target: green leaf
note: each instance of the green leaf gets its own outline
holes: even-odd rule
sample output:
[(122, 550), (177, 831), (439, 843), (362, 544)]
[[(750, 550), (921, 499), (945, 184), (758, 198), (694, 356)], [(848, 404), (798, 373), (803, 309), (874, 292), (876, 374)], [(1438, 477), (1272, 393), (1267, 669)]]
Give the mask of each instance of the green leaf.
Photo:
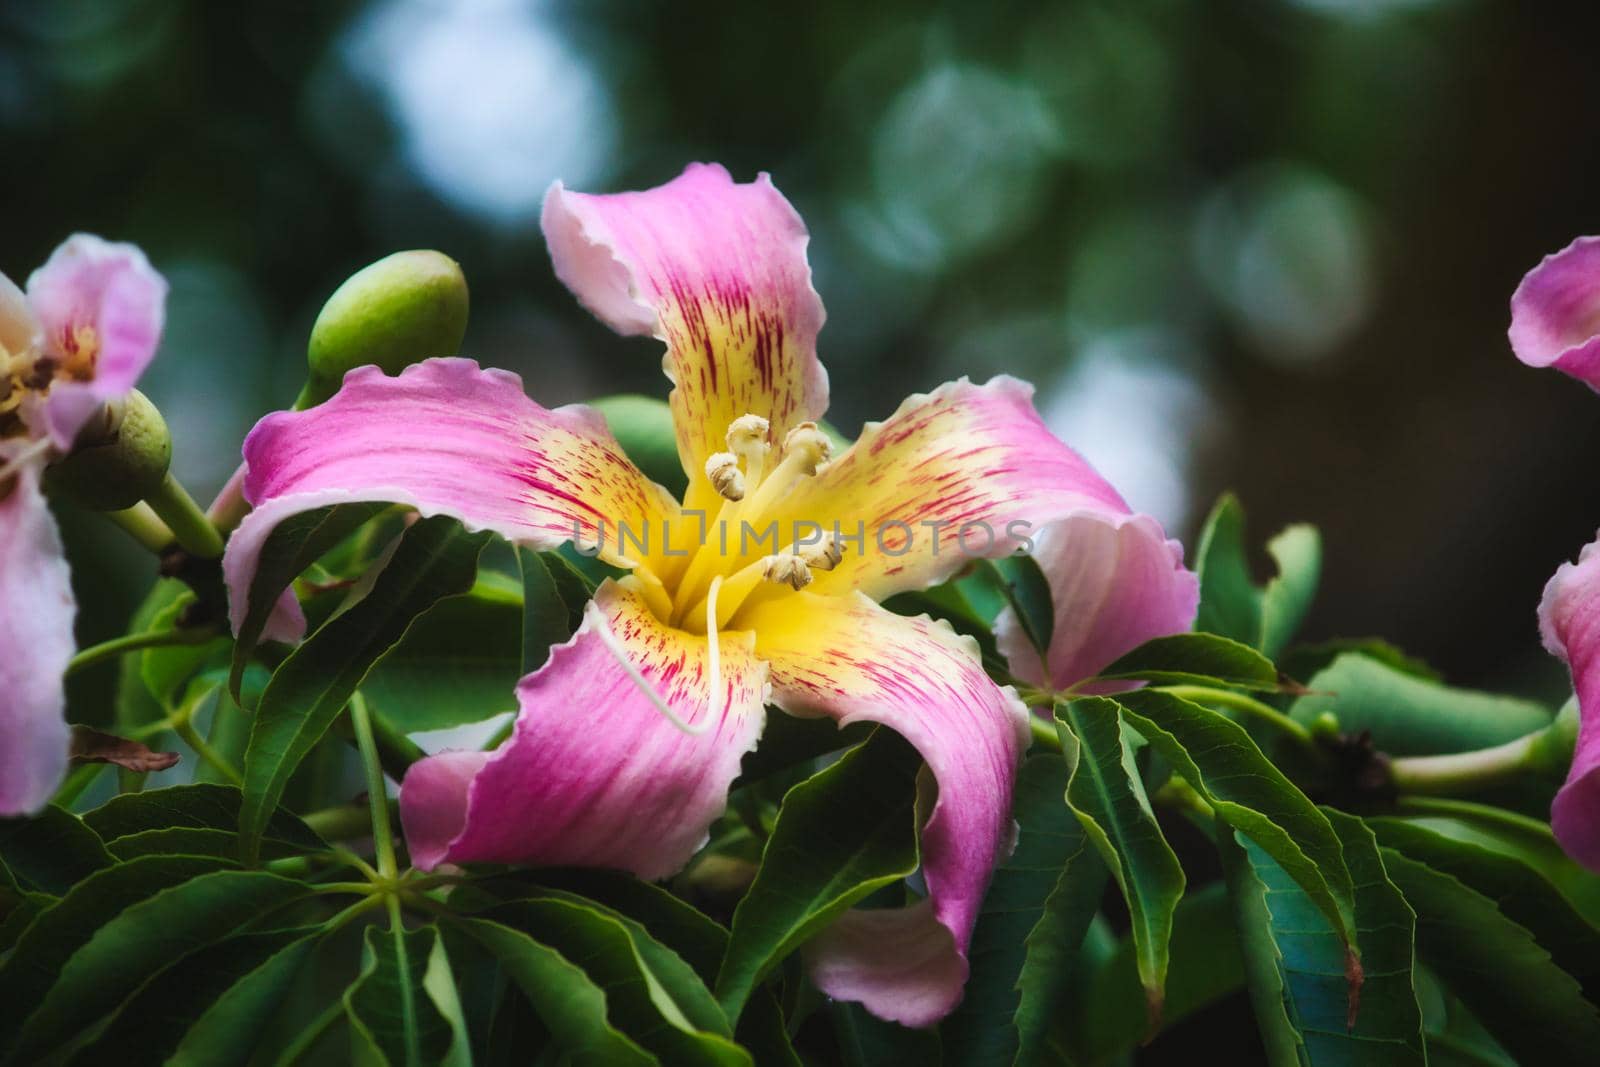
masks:
[(413, 621), (437, 601), (472, 587), (478, 556), (490, 534), (469, 534), (452, 518), (437, 515), (410, 525), (368, 595), (320, 628), (285, 660), (270, 681), (257, 710), (244, 765), (245, 788), (239, 823), (243, 861), (252, 865), (258, 860), (261, 837), (295, 769), (325, 733), (376, 662), (400, 641)]
[(61, 900), (38, 914), (23, 932), (11, 954), (0, 965), (0, 1003), (7, 1007), (0, 1015), (0, 1051), (11, 1043), (27, 1014), (50, 987), (65, 964), (103, 925), (130, 906), (163, 890), (224, 866), (219, 860), (197, 857), (151, 856), (104, 868), (75, 885)]
[(1269, 657), (1276, 657), (1294, 636), (1310, 607), (1320, 582), (1321, 570), (1321, 537), (1316, 527), (1304, 523), (1288, 526), (1267, 543), (1267, 550), (1277, 567), (1277, 573), (1261, 591), (1259, 648)]
[(778, 963), (838, 915), (876, 889), (894, 884), (917, 870), (918, 858), (914, 804), (916, 775), (921, 762), (913, 747), (891, 731), (880, 728), (864, 743), (792, 789), (785, 796), (755, 880), (734, 913), (728, 950), (716, 983), (716, 994), (728, 1018), (736, 1020), (757, 984)]
[(426, 1067), (438, 1063), (453, 1041), (451, 1026), (422, 988), (437, 934), (431, 925), (412, 930), (371, 927), (366, 929), (361, 974), (345, 993), (344, 1005), (351, 1024), (352, 1039), (356, 1049), (375, 1051), (378, 1062), (396, 1067)]
[(1139, 973), (1152, 1028), (1161, 1016), (1174, 910), (1183, 895), (1187, 879), (1151, 810), (1116, 703), (1106, 698), (1092, 697), (1072, 701), (1056, 707), (1056, 723), (1070, 775), (1065, 799), (1120, 888), (1128, 908)]
[[(1230, 903), (1225, 884), (1216, 881), (1186, 895), (1175, 910), (1162, 1028), (1175, 1025), (1244, 985), (1244, 966), (1230, 914)], [(1135, 1049), (1148, 1038), (1149, 1026), (1137, 971), (1136, 950), (1130, 938), (1118, 939), (1112, 953), (1077, 986), (1058, 1018), (1050, 1021), (1057, 1031), (1064, 1031), (1063, 1047), (1053, 1047), (1054, 1059), (1089, 1064), (1104, 1064)], [(1052, 1062), (1042, 1055), (1018, 1060), (1018, 1065)], [(1071, 971), (1064, 980), (1073, 981)]]
[(1355, 920), (1365, 971), (1359, 1002), (1349, 997), (1344, 938), (1294, 879), (1259, 844), (1219, 826), (1217, 841), (1234, 906), (1235, 924), (1245, 957), (1248, 985), (1269, 1061), (1275, 1065), (1410, 1064), (1424, 1062), (1421, 1016), (1413, 979), (1415, 913), (1388, 876), (1371, 833), (1355, 817), (1332, 811), (1328, 814), (1344, 845), (1346, 860), (1356, 881)]
[(1376, 747), (1392, 755), (1441, 754), (1491, 747), (1549, 725), (1554, 716), (1550, 710), (1532, 701), (1448, 687), (1405, 672), (1361, 654), (1347, 652), (1306, 683), (1312, 692), (1295, 700), (1288, 712), (1295, 721), (1308, 724), (1324, 712), (1331, 711), (1345, 734), (1369, 731)]
[(0, 819), (0, 860), (24, 889), (31, 889), (54, 896), (60, 896), (93, 873), (115, 863), (99, 835), (76, 816), (52, 804), (33, 817)]
[(319, 935), (311, 934), (290, 942), (230, 985), (212, 987), (225, 989), (190, 1026), (168, 1063), (168, 1067), (243, 1067), (256, 1051), (258, 1042), (301, 969), (311, 960)]
[[(220, 667), (227, 664), (231, 646), (229, 639), (220, 635), (213, 640), (197, 644), (166, 646), (146, 649), (138, 657), (141, 678), (152, 697), (165, 708), (174, 708), (191, 679), (209, 666)], [(185, 592), (161, 609), (146, 632), (166, 632), (177, 628), (180, 616), (197, 600), (192, 593)]]
[(1013, 611), (1023, 631), (1035, 649), (1044, 654), (1048, 652), (1054, 628), (1054, 611), (1049, 583), (1038, 564), (1029, 556), (1013, 555), (980, 562), (979, 573), (988, 575)]
[[(242, 798), (236, 787), (207, 784), (193, 784), (118, 796), (82, 817), (85, 824), (107, 842), (107, 849), (121, 858), (156, 851), (237, 857), (237, 829)], [(285, 854), (325, 850), (328, 844), (298, 817), (280, 807), (272, 811), (263, 830), (263, 839)], [(233, 852), (216, 851), (219, 846), (233, 847)]]
[(472, 593), (439, 600), (416, 618), (399, 643), (379, 660), (360, 687), (362, 691), (395, 727), (406, 733), (440, 729), (479, 721), (517, 708), (515, 687), (522, 674), (520, 629), (523, 609), (520, 602), (476, 589)]
[(539, 943), (527, 935), (502, 924), (483, 919), (453, 918), (453, 925), (482, 945), (499, 960), (510, 980), (522, 990), (559, 1045), (575, 1063), (603, 1067), (658, 1064), (657, 1059), (615, 1028), (608, 1019), (607, 993), (588, 974), (555, 950)]
[[(555, 556), (548, 556), (520, 546), (516, 550), (522, 575), (523, 597), (520, 625), (520, 669), (519, 678), (533, 672), (547, 660), (551, 648), (568, 640), (574, 631), (572, 620), (574, 606), (581, 617), (583, 604), (570, 605), (553, 568), (565, 568), (565, 563)], [(572, 578), (567, 578), (565, 583), (570, 590)]]
[(1539, 870), (1515, 857), (1477, 843), (1455, 839), (1415, 821), (1388, 817), (1367, 820), (1380, 843), (1439, 872), (1452, 876), (1496, 902), (1503, 915), (1528, 929), (1562, 969), (1582, 979), (1600, 973), (1600, 930), (1580, 913)]
[[(87, 1046), (80, 1048), (70, 1062), (83, 1065), (117, 1063), (121, 1067), (162, 1064), (174, 1053), (190, 1025), (207, 1011), (219, 989), (227, 989), (290, 943), (307, 936), (305, 930), (279, 930), (263, 933), (248, 933), (222, 940), (198, 951), (157, 975), (123, 1004), (111, 1022)], [(237, 1043), (240, 1036), (230, 1033), (228, 1043)]]
[(1417, 954), (1471, 1010), (1481, 1024), (1521, 1063), (1588, 1062), (1600, 1044), (1600, 1018), (1572, 977), (1557, 967), (1526, 929), (1505, 916), (1492, 900), (1449, 875), (1385, 847), (1381, 855), (1390, 876), (1417, 913)]
[[(972, 602), (971, 592), (979, 588), (977, 577), (958, 580), (952, 580), (928, 589), (899, 593), (884, 601), (882, 605), (897, 614), (908, 617), (928, 616), (948, 622), (957, 633), (973, 638), (978, 643), (984, 666), (999, 677), (1010, 673), (1005, 658), (999, 653), (992, 631), (995, 616)], [(987, 605), (997, 613), (1004, 607), (1004, 597), (995, 592), (992, 599), (999, 603)]]
[(1249, 646), (1214, 634), (1197, 632), (1158, 637), (1125, 654), (1102, 671), (1100, 677), (1110, 679), (1139, 679), (1162, 684), (1190, 683), (1270, 690), (1279, 688), (1278, 672), (1270, 660)]
[(366, 502), (322, 507), (290, 516), (276, 526), (262, 546), (248, 593), (248, 610), (237, 630), (229, 689), (236, 699), (240, 698), (244, 671), (280, 595), (298, 575), (329, 550), (388, 507), (385, 503)]
[(1348, 944), (1354, 905), (1353, 879), (1344, 861), (1341, 840), (1326, 815), (1263, 754), (1243, 728), (1222, 714), (1159, 690), (1146, 689), (1117, 695), (1125, 718), (1155, 750), (1214, 810), (1216, 817), (1251, 838), (1299, 884)]
[(1080, 943), (1102, 897), (1107, 871), (1064, 801), (1068, 777), (1067, 763), (1057, 754), (1039, 754), (1025, 761), (1017, 780), (1013, 814), (1019, 825), (1017, 844), (1010, 857), (997, 868), (978, 917), (968, 952), (970, 971), (962, 1003), (940, 1026), (945, 1053), (952, 1063), (1038, 1063), (1050, 1020), (1068, 1004), (1071, 969)]
[(1195, 629), (1224, 636), (1259, 649), (1270, 658), (1282, 650), (1297, 629), (1313, 597), (1320, 578), (1320, 537), (1314, 527), (1299, 525), (1288, 527), (1269, 542), (1267, 548), (1279, 570), (1263, 589), (1254, 583), (1244, 538), (1246, 517), (1236, 497), (1226, 493), (1217, 503), (1203, 528), (1196, 555), (1201, 597)]
[(81, 1040), (100, 1018), (111, 1012), (156, 973), (209, 944), (230, 935), (274, 909), (306, 896), (311, 891), (305, 884), (258, 871), (214, 871), (164, 889), (124, 909), (104, 923), (88, 942), (70, 956), (23, 1027), (7, 1063), (30, 1063)]

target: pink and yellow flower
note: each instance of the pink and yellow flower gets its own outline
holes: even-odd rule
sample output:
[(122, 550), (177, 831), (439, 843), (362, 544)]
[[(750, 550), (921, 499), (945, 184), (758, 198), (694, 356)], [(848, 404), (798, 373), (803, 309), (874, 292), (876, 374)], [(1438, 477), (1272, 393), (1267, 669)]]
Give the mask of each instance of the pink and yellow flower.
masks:
[[(1580, 725), (1573, 760), (1566, 780), (1552, 804), (1551, 826), (1563, 849), (1576, 861), (1600, 871), (1600, 540), (1584, 547), (1576, 563), (1561, 564), (1546, 586), (1539, 608), (1540, 629), (1546, 649), (1569, 665), (1579, 705)], [(1509, 333), (1514, 354), (1525, 363), (1537, 367), (1553, 367), (1600, 391), (1600, 237), (1580, 237), (1561, 251), (1547, 257), (1521, 281), (1511, 300), (1512, 322)]]
[(62, 244), (28, 280), (26, 293), (0, 274), (0, 590), (5, 600), (0, 606), (0, 816), (34, 812), (46, 804), (60, 782), (68, 763), (69, 733), (64, 714), (63, 673), (73, 653), (75, 604), (60, 539), (38, 484), (44, 464), (68, 451), (81, 429), (111, 401), (126, 395), (155, 354), (163, 323), (166, 283), (137, 248), (79, 233)]
[[(823, 991), (909, 1025), (931, 1024), (958, 1003), (967, 972), (966, 947), (990, 874), (1010, 842), (1013, 775), (1030, 736), (1024, 705), (983, 671), (974, 643), (938, 621), (894, 615), (877, 602), (948, 579), (977, 553), (1007, 555), (1037, 530), (1057, 601), (1056, 646), (1034, 672), (1061, 685), (1085, 676), (1145, 639), (1189, 627), (1197, 584), (1155, 521), (1132, 515), (1119, 495), (1039, 420), (1027, 384), (1005, 376), (981, 385), (962, 380), (910, 398), (837, 457), (815, 422), (827, 409), (828, 380), (814, 348), (824, 318), (805, 257), (807, 230), (766, 176), (737, 185), (721, 167), (695, 165), (671, 183), (643, 192), (588, 196), (553, 186), (542, 219), (557, 273), (584, 305), (617, 331), (662, 339), (678, 445), (690, 485), (681, 504), (632, 465), (597, 414), (581, 405), (548, 410), (524, 396), (518, 377), (461, 359), (427, 360), (392, 378), (371, 367), (350, 372), (337, 396), (315, 409), (268, 415), (247, 438), (245, 495), (255, 508), (232, 538), (224, 563), (238, 623), (263, 542), (286, 516), (328, 504), (385, 500), (452, 517), (542, 551), (575, 540), (629, 573), (600, 586), (577, 633), (516, 688), (521, 709), (511, 738), (494, 752), (447, 752), (416, 763), (403, 781), (400, 810), (413, 860), (420, 867), (473, 862), (603, 866), (659, 879), (681, 868), (704, 842), (745, 753), (758, 742), (769, 702), (790, 714), (886, 724), (917, 746), (939, 787), (921, 836), (927, 897), (910, 909), (851, 913), (807, 947), (811, 973)], [(983, 527), (986, 537), (934, 542), (929, 525)], [(750, 544), (744, 529), (780, 531), (776, 539)]]

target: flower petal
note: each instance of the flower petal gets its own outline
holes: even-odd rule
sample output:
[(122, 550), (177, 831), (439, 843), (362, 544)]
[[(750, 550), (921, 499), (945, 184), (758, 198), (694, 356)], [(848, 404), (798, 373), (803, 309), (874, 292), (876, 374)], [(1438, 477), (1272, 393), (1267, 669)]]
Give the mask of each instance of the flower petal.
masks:
[(812, 478), (801, 482), (784, 502), (778, 522), (779, 534), (789, 538), (797, 523), (813, 522), (842, 533), (846, 553), (838, 568), (817, 578), (817, 590), (838, 593), (857, 587), (876, 599), (938, 583), (973, 558), (1009, 555), (1046, 522), (1080, 510), (1121, 517), (1130, 513), (1120, 496), (1076, 453), (1051, 434), (1033, 408), (1031, 385), (1003, 375), (980, 386), (963, 379), (907, 399), (887, 421), (867, 424), (856, 443)]
[(1112, 516), (1095, 512), (1080, 512), (1039, 529), (1032, 554), (1048, 579), (1052, 596), (1054, 621), (1048, 655), (1042, 661), (1011, 610), (1004, 611), (994, 626), (997, 644), (1018, 678), (1036, 685), (1066, 688), (1094, 675), (1119, 657), (1155, 637), (1184, 632), (1192, 626), (1199, 600), (1198, 576), (1184, 567), (1181, 544), (1167, 538), (1157, 521), (1144, 515)]
[(929, 1025), (958, 1004), (967, 973), (966, 952), (972, 928), (994, 867), (1013, 839), (1011, 808), (1015, 771), (1028, 742), (1027, 712), (1012, 690), (999, 688), (981, 669), (976, 643), (927, 618), (904, 618), (882, 609), (860, 594), (838, 597), (801, 592), (757, 604), (749, 613), (758, 655), (770, 664), (774, 703), (797, 715), (827, 714), (843, 725), (862, 720), (885, 724), (908, 739), (922, 755), (938, 784), (939, 797), (922, 832), (923, 875), (928, 889), (927, 903), (904, 911), (856, 912), (815, 940), (806, 952), (815, 982), (831, 997), (862, 1002), (874, 1014), (911, 1026)]
[(9, 277), (0, 272), (0, 348), (6, 353), (14, 354), (23, 352), (37, 345), (40, 339), (39, 325), (28, 304), (25, 294)]
[(1584, 547), (1577, 562), (1562, 564), (1546, 585), (1538, 613), (1545, 647), (1569, 665), (1579, 703), (1580, 724), (1575, 753), (1566, 782), (1556, 795), (1552, 808), (1552, 830), (1569, 856), (1591, 869), (1600, 871), (1600, 538)]
[(70, 573), (53, 519), (39, 490), (37, 471), (30, 465), (17, 474), (0, 502), (0, 659), (0, 816), (31, 814), (46, 805), (61, 782), (68, 763), (70, 735), (65, 719), (64, 673), (74, 651), (73, 623), (76, 609), (70, 583)]
[(68, 449), (80, 428), (100, 404), (129, 392), (155, 354), (163, 327), (167, 283), (135, 245), (109, 242), (89, 234), (76, 234), (60, 245), (28, 281), (28, 299), (42, 331), (44, 353), (64, 361), (78, 330), (92, 328), (98, 346), (92, 378), (86, 381), (59, 381), (51, 388), (45, 407), (46, 428), (59, 448)]
[(542, 221), (557, 275), (592, 312), (621, 334), (652, 334), (668, 344), (664, 367), (676, 387), (671, 395), (681, 459), (691, 479), (690, 507), (702, 507), (717, 499), (703, 476), (706, 457), (724, 449), (727, 425), (746, 413), (767, 417), (777, 442), (797, 422), (819, 418), (827, 405), (827, 379), (814, 348), (824, 317), (806, 259), (807, 232), (799, 216), (763, 172), (753, 183), (737, 184), (721, 166), (696, 164), (667, 184), (646, 191), (604, 195), (574, 194), (557, 182), (546, 197)]
[(1511, 300), (1512, 322), (1508, 333), (1516, 358), (1533, 367), (1552, 366), (1600, 391), (1600, 237), (1580, 237), (1560, 252), (1547, 256), (1522, 279)]
[(658, 528), (677, 505), (628, 461), (598, 414), (578, 404), (549, 411), (524, 396), (518, 376), (461, 359), (436, 359), (413, 365), (394, 378), (371, 366), (350, 371), (340, 392), (326, 403), (304, 411), (272, 413), (260, 421), (245, 441), (245, 497), (255, 506), (230, 539), (224, 561), (235, 629), (246, 615), (246, 597), (262, 545), (277, 524), (290, 515), (331, 504), (383, 500), (415, 506), (422, 514), (450, 514), (473, 528), (492, 529), (511, 540), (544, 550), (576, 538), (606, 546), (602, 554), (616, 562), (617, 523), (639, 530)]
[[(706, 840), (709, 825), (726, 809), (726, 795), (744, 753), (754, 747), (764, 721), (766, 669), (753, 655), (748, 633), (723, 633), (720, 643), (720, 688), (713, 694), (706, 638), (662, 625), (633, 591), (610, 581), (599, 589), (577, 634), (517, 687), (521, 709), (511, 739), (493, 753), (447, 753), (421, 760), (409, 770), (401, 791), (401, 815), (414, 864), (425, 870), (443, 863), (485, 862), (593, 866), (626, 870), (651, 880), (680, 869)], [(633, 666), (680, 720), (705, 732), (690, 734), (671, 723), (651, 702), (608, 646), (608, 632)]]

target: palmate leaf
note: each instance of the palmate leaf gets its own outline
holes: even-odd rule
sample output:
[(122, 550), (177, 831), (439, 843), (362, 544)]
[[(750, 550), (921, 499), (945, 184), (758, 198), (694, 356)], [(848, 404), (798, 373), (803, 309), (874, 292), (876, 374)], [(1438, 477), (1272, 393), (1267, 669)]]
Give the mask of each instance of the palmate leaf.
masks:
[(1352, 877), (1344, 862), (1340, 838), (1325, 815), (1264, 755), (1241, 726), (1221, 714), (1157, 689), (1145, 689), (1117, 695), (1124, 715), (1153, 748), (1214, 810), (1218, 818), (1251, 838), (1297, 882), (1349, 944), (1354, 905)]
[(1556, 966), (1525, 928), (1505, 916), (1492, 900), (1451, 876), (1385, 847), (1381, 852), (1387, 872), (1417, 913), (1417, 954), (1465, 1004), (1500, 1044), (1522, 1063), (1587, 1062), (1600, 1046), (1600, 1015), (1584, 997), (1576, 980)]
[(1242, 833), (1218, 826), (1217, 843), (1234, 906), (1235, 924), (1246, 961), (1247, 982), (1268, 1059), (1273, 1065), (1344, 1065), (1415, 1064), (1424, 1061), (1421, 1016), (1414, 984), (1414, 912), (1388, 876), (1370, 831), (1355, 817), (1331, 811), (1327, 814), (1344, 845), (1346, 860), (1355, 879), (1355, 924), (1366, 971), (1359, 1002), (1349, 998), (1344, 939), (1306, 893), (1271, 856)]
[(453, 1038), (450, 1024), (424, 990), (423, 982), (438, 933), (431, 925), (408, 931), (400, 927), (384, 929), (374, 926), (366, 929), (361, 974), (345, 993), (344, 1002), (358, 1061), (396, 1067), (427, 1067), (440, 1063)]
[(11, 954), (0, 963), (0, 1003), (7, 1007), (0, 1015), (0, 1055), (10, 1048), (23, 1022), (53, 984), (67, 961), (107, 923), (131, 906), (166, 889), (229, 865), (227, 861), (203, 857), (148, 856), (99, 870), (77, 884), (57, 902), (37, 914), (19, 938)]
[(780, 961), (839, 914), (875, 890), (893, 884), (915, 872), (918, 859), (914, 806), (915, 780), (921, 757), (895, 733), (880, 727), (866, 742), (786, 793), (773, 832), (766, 845), (756, 879), (735, 911), (727, 952), (716, 983), (716, 995), (728, 1018), (736, 1020), (759, 982)]
[(247, 611), (237, 630), (229, 687), (236, 700), (241, 694), (243, 675), (279, 596), (301, 572), (358, 528), (387, 508), (388, 504), (367, 502), (338, 505), (315, 509), (288, 517), (273, 530), (261, 548), (256, 571), (249, 587)]
[(1104, 863), (1063, 801), (1068, 781), (1067, 763), (1058, 755), (1044, 754), (1028, 758), (1017, 778), (1014, 812), (1020, 830), (1013, 854), (997, 868), (976, 923), (968, 953), (970, 973), (961, 1005), (940, 1027), (944, 1051), (951, 1063), (1038, 1063), (1050, 1022), (1064, 1009), (1076, 950), (1099, 904), (1106, 878)]
[(304, 897), (311, 891), (305, 884), (258, 871), (213, 871), (169, 887), (116, 913), (67, 959), (22, 1027), (4, 1062), (20, 1064), (36, 1063), (84, 1038), (96, 1024), (149, 979), (182, 958), (236, 932), (275, 909)]
[(242, 859), (249, 865), (257, 862), (262, 834), (294, 770), (326, 732), (376, 662), (399, 642), (412, 622), (438, 600), (470, 589), (487, 533), (469, 534), (451, 518), (436, 516), (411, 524), (366, 596), (315, 632), (276, 670), (258, 706), (243, 769), (245, 780), (239, 823)]
[(1127, 904), (1141, 985), (1144, 990), (1152, 1028), (1160, 1017), (1168, 966), (1173, 914), (1187, 884), (1184, 872), (1151, 812), (1116, 702), (1092, 696), (1056, 706), (1056, 722), (1070, 776), (1066, 796), (1067, 803), (1118, 885)]
[(1270, 660), (1248, 645), (1215, 634), (1203, 633), (1185, 633), (1155, 638), (1125, 654), (1104, 669), (1099, 676), (1106, 679), (1143, 680), (1163, 684), (1187, 683), (1212, 684), (1253, 689), (1276, 689), (1279, 685), (1278, 672)]

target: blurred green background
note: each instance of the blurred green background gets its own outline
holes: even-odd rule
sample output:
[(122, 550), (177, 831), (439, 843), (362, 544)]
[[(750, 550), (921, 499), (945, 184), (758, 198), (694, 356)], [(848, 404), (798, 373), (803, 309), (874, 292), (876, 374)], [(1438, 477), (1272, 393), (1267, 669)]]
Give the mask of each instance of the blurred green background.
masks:
[[(623, 389), (663, 393), (656, 342), (612, 337), (554, 281), (536, 223), (541, 195), (554, 177), (586, 191), (646, 187), (673, 177), (688, 159), (722, 160), (742, 179), (767, 169), (810, 223), (816, 281), (830, 312), (820, 345), (833, 379), (834, 420), (848, 430), (952, 376), (1013, 373), (1033, 380), (1050, 424), (1187, 542), (1218, 490), (1238, 489), (1261, 539), (1291, 519), (1317, 522), (1328, 539), (1326, 579), (1311, 635), (1382, 632), (1460, 681), (1557, 691), (1563, 676), (1539, 651), (1533, 613), (1544, 581), (1600, 524), (1600, 484), (1584, 460), (1600, 453), (1600, 401), (1572, 381), (1517, 365), (1506, 346), (1507, 300), (1521, 273), (1576, 234), (1600, 230), (1594, 68), (1600, 7), (1468, 0), (1111, 0), (1046, 4), (812, 3), (782, 15), (755, 4), (530, 3), (510, 0), (224, 3), (197, 0), (10, 0), (0, 7), (0, 199), (7, 217), (0, 269), (20, 280), (75, 228), (140, 243), (173, 284), (166, 344), (146, 387), (174, 426), (179, 474), (206, 497), (235, 465), (243, 432), (298, 390), (306, 332), (321, 301), (350, 270), (394, 249), (433, 245), (461, 260), (474, 290), (468, 355), (522, 372), (534, 397), (550, 405)], [(93, 518), (67, 516), (88, 641), (125, 619), (148, 567)]]

